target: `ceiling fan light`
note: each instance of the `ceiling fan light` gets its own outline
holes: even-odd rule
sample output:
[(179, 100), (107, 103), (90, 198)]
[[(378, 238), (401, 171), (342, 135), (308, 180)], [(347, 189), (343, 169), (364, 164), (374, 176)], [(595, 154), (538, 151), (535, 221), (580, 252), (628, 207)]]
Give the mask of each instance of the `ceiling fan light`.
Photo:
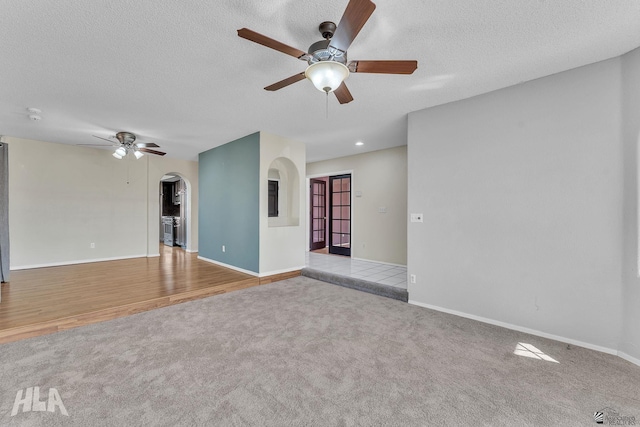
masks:
[(305, 77), (311, 81), (318, 90), (329, 93), (337, 89), (349, 75), (349, 69), (342, 63), (334, 61), (321, 61), (310, 65), (305, 72)]
[(111, 155), (117, 159), (121, 159), (124, 157), (120, 155), (116, 152), (115, 152)]
[(140, 151), (136, 150), (135, 152), (134, 150), (134, 154), (136, 158), (136, 159), (140, 159), (145, 154)]
[(119, 156), (124, 157), (127, 153), (126, 149), (124, 147), (120, 147), (115, 150), (115, 151)]

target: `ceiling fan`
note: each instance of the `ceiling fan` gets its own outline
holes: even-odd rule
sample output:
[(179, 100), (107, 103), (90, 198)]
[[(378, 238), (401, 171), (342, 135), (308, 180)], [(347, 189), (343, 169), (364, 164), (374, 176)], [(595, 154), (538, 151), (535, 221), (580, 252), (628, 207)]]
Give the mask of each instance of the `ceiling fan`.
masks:
[(322, 22), (318, 28), (324, 39), (312, 44), (306, 52), (297, 49), (246, 28), (238, 29), (238, 36), (281, 52), (307, 62), (309, 65), (305, 72), (299, 73), (266, 87), (265, 90), (276, 91), (306, 78), (310, 80), (318, 90), (328, 93), (334, 92), (341, 105), (350, 102), (354, 99), (343, 81), (352, 73), (412, 74), (417, 69), (417, 60), (347, 60), (347, 50), (375, 9), (375, 4), (369, 0), (350, 0), (338, 25), (329, 21)]
[[(114, 139), (109, 139), (94, 135), (91, 136), (109, 142), (111, 146), (116, 147), (116, 151), (112, 155), (118, 159), (122, 159), (131, 151), (138, 160), (146, 153), (163, 156), (167, 153), (151, 149), (148, 147), (158, 148), (159, 145), (152, 143), (136, 142), (136, 137), (133, 133), (123, 131), (116, 133), (114, 137), (110, 137)], [(80, 145), (86, 145), (97, 146), (96, 144), (77, 144)]]

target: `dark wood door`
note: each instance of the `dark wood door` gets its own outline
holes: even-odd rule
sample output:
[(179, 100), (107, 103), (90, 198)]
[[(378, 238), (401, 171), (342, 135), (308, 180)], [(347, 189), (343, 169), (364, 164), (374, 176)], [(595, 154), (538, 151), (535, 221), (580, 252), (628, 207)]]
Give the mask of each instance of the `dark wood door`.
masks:
[(310, 181), (310, 204), (311, 208), (310, 245), (310, 250), (315, 250), (327, 247), (326, 246), (326, 182), (322, 180), (312, 179)]
[(329, 253), (350, 256), (351, 242), (351, 174), (333, 176), (329, 178), (330, 192), (330, 211), (329, 232), (330, 238)]

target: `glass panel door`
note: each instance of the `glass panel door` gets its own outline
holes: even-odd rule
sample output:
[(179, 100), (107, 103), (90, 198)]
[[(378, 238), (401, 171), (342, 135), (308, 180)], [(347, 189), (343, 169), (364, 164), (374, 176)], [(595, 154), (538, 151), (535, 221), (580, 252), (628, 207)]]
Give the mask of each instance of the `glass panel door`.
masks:
[(331, 194), (330, 201), (331, 205), (330, 214), (330, 221), (329, 225), (330, 239), (329, 253), (350, 256), (351, 240), (351, 174), (330, 177), (330, 188)]
[(322, 180), (312, 179), (310, 181), (311, 185), (310, 192), (311, 201), (310, 202), (311, 209), (310, 246), (310, 250), (314, 250), (321, 249), (326, 247), (326, 182)]

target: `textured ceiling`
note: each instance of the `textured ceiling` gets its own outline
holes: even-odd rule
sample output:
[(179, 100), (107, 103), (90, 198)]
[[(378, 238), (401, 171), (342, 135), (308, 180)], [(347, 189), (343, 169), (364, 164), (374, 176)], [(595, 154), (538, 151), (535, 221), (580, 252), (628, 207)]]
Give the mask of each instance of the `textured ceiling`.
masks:
[[(0, 1), (0, 134), (63, 143), (100, 143), (91, 134), (107, 137), (122, 129), (138, 134), (142, 140), (158, 143), (171, 157), (197, 159), (197, 153), (259, 130), (306, 142), (309, 162), (406, 144), (406, 119), (409, 112), (468, 97), (620, 55), (640, 46), (640, 2), (636, 0), (480, 0), (471, 2), (462, 0), (374, 0), (378, 7), (349, 50), (349, 59), (418, 59), (418, 70), (411, 76), (353, 74), (346, 80), (355, 101), (341, 106), (332, 95), (329, 99), (329, 118), (326, 114), (325, 96), (305, 80), (276, 92), (266, 92), (263, 87), (304, 70), (306, 63), (238, 37), (235, 30), (246, 27), (303, 50), (321, 38), (316, 28), (324, 19), (339, 22), (348, 0), (226, 0), (144, 1), (118, 0)], [(26, 107), (41, 108), (43, 120), (36, 122), (28, 120)], [(354, 145), (358, 139), (366, 143), (362, 148)]]

